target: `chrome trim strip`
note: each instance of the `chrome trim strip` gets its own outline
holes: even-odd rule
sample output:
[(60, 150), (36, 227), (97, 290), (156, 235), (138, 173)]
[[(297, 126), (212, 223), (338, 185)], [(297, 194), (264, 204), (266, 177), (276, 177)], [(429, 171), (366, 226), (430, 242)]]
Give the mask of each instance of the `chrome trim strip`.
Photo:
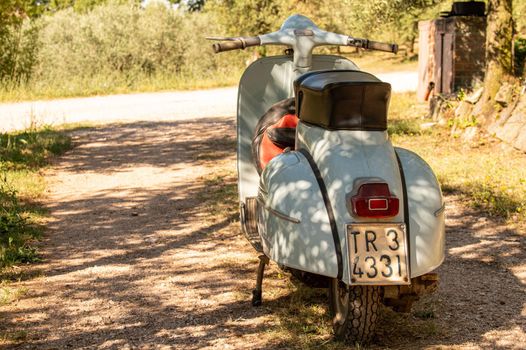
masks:
[(259, 203), (260, 204), (268, 211), (278, 217), (285, 220), (293, 223), (298, 224), (301, 222), (300, 220), (289, 216), (268, 206), (267, 207), (259, 195), (257, 198), (257, 199)]
[(440, 208), (434, 212), (434, 216), (437, 217), (445, 210), (445, 201)]

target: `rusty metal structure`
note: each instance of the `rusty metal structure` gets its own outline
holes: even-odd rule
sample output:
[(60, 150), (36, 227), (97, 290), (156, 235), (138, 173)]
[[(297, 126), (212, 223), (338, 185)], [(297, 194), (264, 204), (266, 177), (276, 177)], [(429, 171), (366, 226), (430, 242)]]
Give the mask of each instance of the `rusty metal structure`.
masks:
[[(450, 95), (463, 88), (470, 88), (478, 81), (483, 80), (485, 63), (485, 41), (486, 19), (483, 8), (481, 12), (480, 2), (469, 2), (455, 3), (451, 12), (443, 13), (441, 18), (419, 22), (419, 60), (418, 64), (419, 78), (417, 94), (418, 101), (426, 101), (430, 93)], [(476, 4), (477, 11), (460, 11), (458, 4), (466, 6)]]

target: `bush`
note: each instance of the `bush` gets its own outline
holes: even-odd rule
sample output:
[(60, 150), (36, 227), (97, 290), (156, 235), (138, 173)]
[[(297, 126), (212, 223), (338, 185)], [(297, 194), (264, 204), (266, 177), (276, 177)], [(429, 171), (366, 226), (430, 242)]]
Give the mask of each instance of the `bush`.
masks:
[(31, 262), (37, 259), (34, 248), (30, 247), (27, 243), (33, 238), (35, 232), (28, 222), (26, 217), (23, 214), (24, 211), (18, 200), (16, 191), (9, 186), (3, 178), (0, 183), (0, 268), (17, 263)]
[(38, 26), (28, 20), (26, 21), (9, 26), (0, 27), (0, 84), (5, 86), (9, 85), (14, 86), (24, 83), (26, 83), (30, 80), (33, 68), (36, 62), (38, 49)]
[(176, 80), (191, 79), (195, 80), (215, 74), (224, 67), (221, 63), (221, 57), (214, 56), (204, 37), (205, 33), (215, 30), (207, 16), (202, 14), (184, 14), (167, 8), (161, 5), (151, 5), (144, 9), (132, 3), (123, 5), (113, 4), (99, 6), (84, 14), (77, 13), (69, 8), (54, 15), (43, 18), (43, 29), (40, 36), (42, 45), (34, 79), (40, 84), (53, 86), (58, 82), (57, 88), (64, 89), (64, 83), (68, 90), (80, 90), (90, 86), (102, 90), (123, 86), (131, 88), (148, 80), (165, 79), (170, 76)]
[[(205, 35), (215, 35), (222, 32), (209, 13), (195, 13), (172, 9), (160, 4), (153, 4), (143, 8), (136, 2), (116, 1), (97, 6), (87, 12), (78, 12), (71, 8), (58, 11), (51, 15), (45, 15), (33, 20), (32, 26), (18, 33), (24, 50), (26, 59), (19, 54), (6, 51), (12, 66), (6, 65), (6, 78), (10, 83), (3, 82), (4, 90), (15, 87), (15, 93), (25, 89), (30, 92), (21, 97), (47, 97), (81, 95), (138, 90), (149, 90), (208, 86), (234, 82), (243, 66), (245, 53), (233, 53), (226, 55), (215, 55), (211, 48), (211, 43), (205, 39)], [(19, 78), (13, 80), (9, 73), (14, 65), (20, 68)], [(14, 43), (6, 46), (15, 47), (21, 46)], [(12, 94), (4, 92), (4, 99)], [(0, 41), (0, 50), (6, 43)]]
[(47, 128), (39, 130), (32, 129), (21, 132), (0, 134), (0, 268), (14, 264), (34, 261), (38, 259), (35, 249), (29, 245), (40, 235), (39, 220), (42, 211), (35, 202), (42, 194), (44, 189), (43, 182), (43, 176), (38, 170), (47, 165), (50, 157), (61, 154), (71, 148), (71, 140), (65, 133)]

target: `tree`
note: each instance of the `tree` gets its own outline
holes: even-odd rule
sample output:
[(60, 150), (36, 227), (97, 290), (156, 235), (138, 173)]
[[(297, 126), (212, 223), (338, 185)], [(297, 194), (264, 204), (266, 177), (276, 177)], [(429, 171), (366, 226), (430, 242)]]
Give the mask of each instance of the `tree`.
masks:
[(107, 3), (110, 0), (41, 0), (41, 2), (47, 10), (52, 12), (63, 9), (72, 7), (76, 11), (81, 12), (85, 12), (90, 10), (94, 7), (101, 4)]
[(256, 35), (277, 30), (282, 20), (288, 15), (283, 12), (285, 0), (211, 0), (206, 2), (205, 9), (213, 14), (217, 20), (226, 31), (225, 35), (230, 35), (234, 36), (243, 35)]
[(492, 122), (491, 117), (495, 111), (495, 98), (499, 89), (503, 82), (508, 81), (512, 78), (512, 54), (513, 32), (512, 5), (512, 0), (488, 0), (488, 11), (486, 35), (486, 69), (484, 81), (484, 92), (475, 109), (476, 113), (486, 125)]
[(41, 13), (41, 9), (38, 5), (37, 0), (0, 0), (0, 85), (4, 86), (8, 83), (18, 84), (23, 81), (27, 81), (31, 74), (32, 66), (36, 58), (37, 46), (37, 28), (30, 23), (29, 19), (34, 17)]
[(205, 4), (205, 0), (188, 0), (186, 3), (188, 8), (190, 12), (194, 12), (201, 11)]

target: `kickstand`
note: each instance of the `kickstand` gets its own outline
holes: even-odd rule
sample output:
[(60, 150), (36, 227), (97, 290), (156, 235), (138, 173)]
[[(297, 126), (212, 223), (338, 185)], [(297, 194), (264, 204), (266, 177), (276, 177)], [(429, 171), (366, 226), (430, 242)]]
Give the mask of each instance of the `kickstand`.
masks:
[(259, 258), (259, 264), (257, 274), (256, 288), (252, 291), (252, 305), (255, 306), (261, 306), (262, 304), (262, 284), (264, 276), (265, 265), (269, 265), (269, 258), (265, 255), (260, 255)]

